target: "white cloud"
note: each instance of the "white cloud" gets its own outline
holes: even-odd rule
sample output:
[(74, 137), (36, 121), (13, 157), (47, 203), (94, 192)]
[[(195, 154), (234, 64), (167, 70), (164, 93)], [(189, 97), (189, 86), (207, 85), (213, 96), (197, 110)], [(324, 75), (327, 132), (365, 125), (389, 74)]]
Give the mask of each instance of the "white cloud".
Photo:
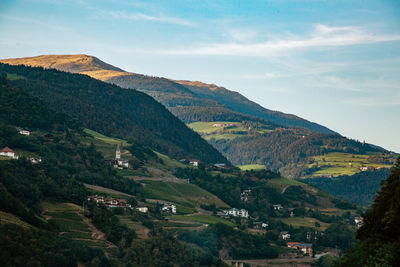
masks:
[(279, 55), (286, 52), (295, 51), (302, 49), (313, 49), (335, 47), (357, 45), (393, 41), (400, 41), (400, 34), (394, 34), (390, 35), (384, 34), (376, 34), (364, 31), (360, 28), (351, 26), (339, 27), (331, 27), (321, 24), (315, 24), (313, 30), (306, 36), (297, 36), (291, 35), (288, 37), (276, 37), (264, 42), (247, 44), (243, 44), (235, 42), (227, 43), (219, 43), (207, 45), (195, 48), (167, 51), (161, 51), (164, 53), (182, 55), (209, 55), (232, 56), (270, 56)]
[(239, 41), (248, 41), (252, 39), (257, 35), (257, 31), (250, 29), (231, 29), (229, 32), (229, 34), (234, 40)]
[(51, 29), (65, 31), (71, 30), (70, 28), (63, 26), (55, 24), (57, 23), (52, 23), (38, 20), (34, 19), (24, 18), (10, 16), (2, 14), (0, 14), (0, 18), (4, 18), (3, 19), (15, 21), (21, 23), (28, 24), (32, 24), (42, 26)]
[(190, 21), (179, 18), (171, 17), (157, 16), (153, 16), (141, 13), (135, 13), (115, 12), (109, 12), (110, 15), (114, 18), (118, 19), (122, 19), (136, 21), (141, 21), (160, 22), (174, 24), (176, 24), (186, 26), (194, 26), (194, 24)]
[(272, 79), (277, 77), (277, 75), (273, 73), (265, 72), (267, 73), (259, 74), (251, 74), (243, 75), (242, 78), (247, 79)]

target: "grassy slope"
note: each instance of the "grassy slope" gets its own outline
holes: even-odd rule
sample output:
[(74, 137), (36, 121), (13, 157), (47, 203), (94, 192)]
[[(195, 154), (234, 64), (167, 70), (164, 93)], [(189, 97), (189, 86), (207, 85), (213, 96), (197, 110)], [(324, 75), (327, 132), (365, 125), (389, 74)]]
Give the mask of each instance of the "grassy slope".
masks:
[(245, 171), (246, 170), (262, 170), (267, 168), (263, 165), (257, 164), (250, 164), (248, 165), (244, 165), (238, 166), (240, 169)]
[(311, 167), (318, 166), (322, 169), (317, 171), (312, 174), (313, 177), (317, 177), (321, 175), (330, 175), (334, 176), (347, 175), (352, 175), (359, 172), (361, 166), (377, 168), (390, 168), (392, 165), (372, 163), (368, 162), (368, 157), (374, 154), (361, 155), (346, 153), (329, 153), (329, 154), (313, 157), (314, 163), (308, 165)]

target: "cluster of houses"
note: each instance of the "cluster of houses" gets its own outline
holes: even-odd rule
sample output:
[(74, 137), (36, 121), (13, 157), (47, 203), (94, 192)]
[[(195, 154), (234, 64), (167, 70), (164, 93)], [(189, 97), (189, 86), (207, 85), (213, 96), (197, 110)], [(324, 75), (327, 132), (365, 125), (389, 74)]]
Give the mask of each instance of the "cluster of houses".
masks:
[(110, 164), (115, 168), (121, 169), (126, 168), (130, 168), (129, 160), (121, 159), (121, 151), (120, 144), (117, 144), (116, 153), (115, 158), (111, 159), (105, 159), (105, 163), (106, 162)]
[(165, 203), (161, 209), (162, 211), (167, 212), (172, 214), (176, 214), (177, 210), (175, 205), (167, 203)]
[[(279, 211), (284, 209), (284, 207), (280, 204), (274, 204), (273, 207), (273, 209)], [(295, 208), (287, 208), (288, 211), (290, 215), (290, 217), (294, 217), (294, 212)]]
[(223, 216), (236, 217), (244, 218), (248, 218), (249, 216), (249, 215), (248, 211), (244, 209), (240, 209), (232, 208), (233, 209), (225, 210), (223, 212)]
[[(200, 163), (200, 161), (198, 160), (194, 160), (180, 159), (179, 162), (193, 166), (198, 167)], [(227, 167), (226, 163), (216, 163), (211, 165), (211, 167), (215, 169), (228, 169), (228, 165)]]
[(240, 200), (245, 202), (248, 201), (249, 193), (251, 193), (251, 190), (250, 189), (246, 189), (248, 190), (243, 190), (245, 191), (241, 192), (240, 196)]
[(220, 123), (216, 123), (212, 125), (214, 126), (213, 127), (221, 128), (226, 127), (230, 127), (234, 126), (234, 124)]
[(131, 208), (131, 205), (122, 200), (120, 200), (113, 198), (106, 198), (102, 196), (94, 195), (90, 196), (89, 195), (87, 201), (93, 201), (97, 203), (97, 204), (101, 203), (108, 207), (109, 208)]
[(253, 222), (253, 228), (256, 229), (266, 229), (268, 227), (268, 223), (262, 222)]
[(308, 243), (294, 242), (287, 242), (287, 247), (290, 248), (295, 249), (299, 251), (300, 251), (305, 254), (312, 255), (313, 253), (313, 249), (312, 244)]

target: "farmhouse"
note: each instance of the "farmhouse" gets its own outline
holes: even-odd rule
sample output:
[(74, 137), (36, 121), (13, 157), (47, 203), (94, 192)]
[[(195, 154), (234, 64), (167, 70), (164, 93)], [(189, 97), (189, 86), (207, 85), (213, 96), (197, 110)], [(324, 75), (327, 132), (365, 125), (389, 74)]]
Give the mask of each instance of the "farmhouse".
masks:
[(313, 253), (312, 244), (307, 243), (293, 242), (288, 242), (287, 245), (287, 247), (291, 248), (296, 249), (304, 253), (305, 254), (312, 255)]
[(240, 195), (241, 202), (242, 201), (246, 201), (244, 202), (248, 201), (248, 196), (251, 191), (249, 188), (248, 190), (244, 190)]
[(227, 165), (224, 163), (219, 163), (212, 165), (216, 168), (223, 169), (228, 169)]
[(172, 214), (176, 214), (177, 210), (176, 211), (176, 206), (172, 204), (164, 204), (163, 208), (162, 206), (162, 211), (168, 212)]
[(253, 228), (256, 229), (264, 229), (268, 227), (268, 224), (263, 222), (254, 222), (253, 224)]
[(274, 210), (279, 210), (283, 209), (283, 206), (280, 204), (274, 204), (273, 206)]
[(148, 211), (148, 207), (142, 205), (138, 205), (137, 207), (136, 205), (136, 210), (140, 211), (138, 212), (147, 213)]
[(188, 163), (193, 166), (198, 166), (200, 162), (201, 161), (196, 160), (192, 160)]
[(17, 159), (19, 158), (13, 150), (8, 147), (6, 147), (1, 150), (0, 151), (0, 156), (4, 156), (14, 158), (12, 159)]
[(131, 208), (131, 205), (122, 200), (118, 200), (113, 198), (105, 198), (101, 196), (93, 195), (92, 196), (88, 196), (88, 201), (92, 201), (96, 202), (96, 204), (102, 203), (108, 207), (109, 208)]
[(279, 235), (281, 239), (286, 240), (291, 238), (291, 236), (289, 232), (285, 231), (282, 232), (281, 231)]
[(24, 129), (20, 129), (18, 130), (19, 134), (29, 136), (30, 135), (30, 131)]
[(239, 209), (233, 208), (229, 210), (225, 210), (225, 215), (236, 217), (248, 218), (249, 216), (248, 211), (244, 209)]
[(31, 157), (30, 160), (32, 164), (37, 164), (43, 161), (42, 160), (41, 158), (37, 158)]
[(363, 224), (363, 218), (361, 217), (354, 217), (354, 221), (356, 225), (358, 228), (362, 226)]

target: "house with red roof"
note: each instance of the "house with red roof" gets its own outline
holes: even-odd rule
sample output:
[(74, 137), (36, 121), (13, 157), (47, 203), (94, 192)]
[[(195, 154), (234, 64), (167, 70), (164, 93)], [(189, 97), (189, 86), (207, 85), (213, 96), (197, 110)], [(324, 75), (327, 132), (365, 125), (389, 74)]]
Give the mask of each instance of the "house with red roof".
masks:
[(6, 147), (1, 150), (0, 151), (0, 156), (4, 156), (13, 158), (14, 159), (18, 159), (18, 155), (16, 155), (16, 154), (13, 150), (8, 147)]

